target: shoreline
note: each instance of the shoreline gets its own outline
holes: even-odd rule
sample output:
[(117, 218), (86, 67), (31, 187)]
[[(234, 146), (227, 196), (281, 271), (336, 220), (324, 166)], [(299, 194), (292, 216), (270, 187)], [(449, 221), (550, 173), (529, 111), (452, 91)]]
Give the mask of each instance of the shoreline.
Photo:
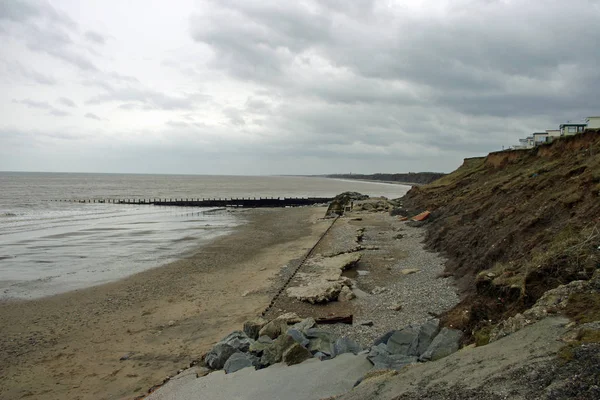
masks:
[(132, 398), (143, 393), (151, 386), (198, 358), (225, 334), (239, 327), (244, 320), (256, 316), (267, 306), (279, 280), (282, 267), (302, 257), (330, 224), (320, 219), (325, 213), (325, 207), (304, 207), (302, 208), (243, 210), (236, 213), (244, 222), (228, 234), (201, 246), (192, 255), (163, 266), (148, 270), (114, 282), (34, 300), (14, 300), (0, 302), (0, 318), (3, 322), (0, 332), (0, 398), (89, 399)]
[(331, 179), (349, 182), (356, 181), (374, 183), (384, 184), (399, 185), (412, 187), (413, 186), (421, 186), (425, 184), (407, 182), (395, 181), (373, 180), (375, 179), (363, 179), (355, 178), (357, 179), (343, 178), (326, 177), (324, 178)]

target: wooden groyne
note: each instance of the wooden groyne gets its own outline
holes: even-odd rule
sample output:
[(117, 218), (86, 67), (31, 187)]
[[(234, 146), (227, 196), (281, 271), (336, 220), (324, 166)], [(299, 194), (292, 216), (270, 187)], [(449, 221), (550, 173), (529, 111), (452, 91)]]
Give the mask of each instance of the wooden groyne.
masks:
[(191, 199), (187, 198), (173, 199), (84, 199), (54, 200), (61, 202), (84, 203), (113, 204), (146, 205), (167, 206), (194, 207), (238, 207), (247, 208), (270, 207), (293, 207), (330, 203), (334, 198), (311, 197), (301, 198), (275, 198), (271, 197), (269, 198), (232, 198), (228, 199), (214, 198), (210, 199), (201, 198)]

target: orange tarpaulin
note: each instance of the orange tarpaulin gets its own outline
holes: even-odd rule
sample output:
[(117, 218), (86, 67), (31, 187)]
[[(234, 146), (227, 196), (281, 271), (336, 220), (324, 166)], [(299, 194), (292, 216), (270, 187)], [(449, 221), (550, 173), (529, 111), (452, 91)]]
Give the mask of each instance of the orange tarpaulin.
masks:
[(423, 221), (427, 219), (430, 215), (431, 214), (430, 211), (425, 211), (411, 218), (414, 221)]

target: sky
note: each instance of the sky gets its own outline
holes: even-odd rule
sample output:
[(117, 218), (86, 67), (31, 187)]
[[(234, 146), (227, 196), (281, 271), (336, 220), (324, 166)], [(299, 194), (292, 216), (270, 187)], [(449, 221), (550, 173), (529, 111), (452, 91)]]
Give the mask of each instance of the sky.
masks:
[(252, 0), (128, 0), (0, 0), (0, 171), (116, 172), (248, 175), (452, 171), (462, 163), (463, 158), (483, 155), (518, 143), (520, 137), (600, 113), (600, 0), (312, 0), (302, 1)]

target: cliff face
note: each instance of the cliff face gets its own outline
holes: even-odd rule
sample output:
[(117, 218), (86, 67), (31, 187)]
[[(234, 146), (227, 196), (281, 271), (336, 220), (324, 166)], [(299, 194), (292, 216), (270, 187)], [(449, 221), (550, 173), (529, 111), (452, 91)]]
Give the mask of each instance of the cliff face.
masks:
[(486, 157), (466, 159), (461, 167), (452, 173), (426, 186), (413, 187), (404, 198), (404, 206), (415, 211), (432, 210), (432, 217), (428, 224), (427, 244), (433, 249), (444, 252), (449, 258), (446, 271), (456, 277), (463, 292), (463, 301), (445, 316), (446, 323), (472, 333), (490, 320), (494, 322), (528, 308), (548, 290), (574, 280), (589, 279), (596, 268), (600, 268), (600, 132), (594, 131), (566, 138), (529, 150), (517, 150), (492, 153)]

